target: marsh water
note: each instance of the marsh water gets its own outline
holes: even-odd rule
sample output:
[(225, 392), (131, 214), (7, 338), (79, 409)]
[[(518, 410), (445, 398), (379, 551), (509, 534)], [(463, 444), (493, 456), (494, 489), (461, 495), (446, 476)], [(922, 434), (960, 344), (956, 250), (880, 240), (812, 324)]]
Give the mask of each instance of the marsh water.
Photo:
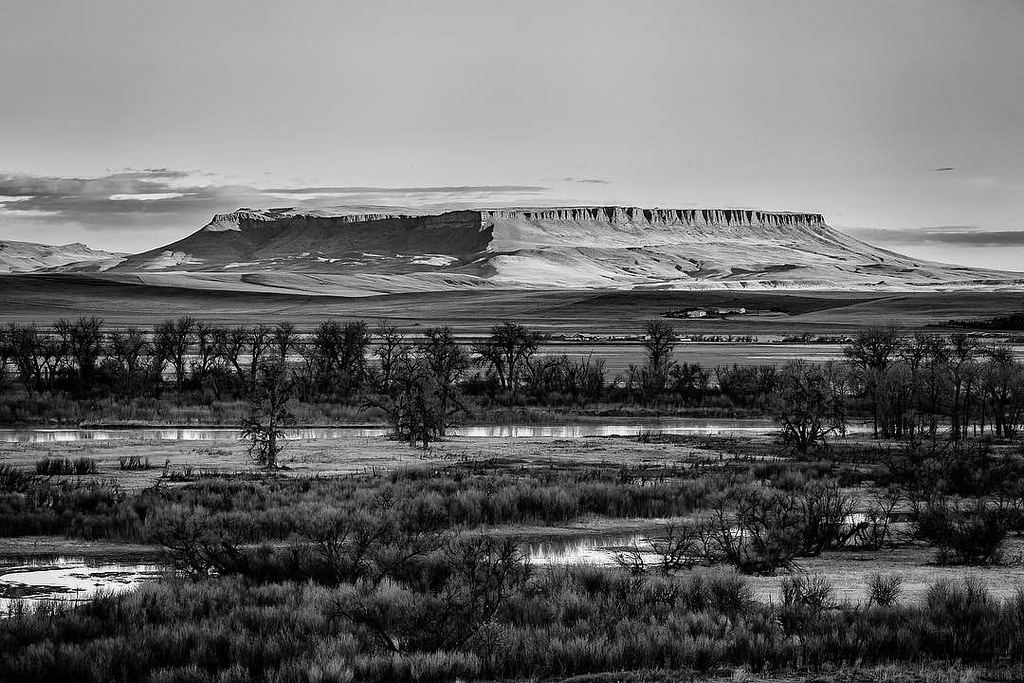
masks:
[[(657, 434), (704, 435), (752, 435), (769, 433), (776, 428), (770, 422), (759, 420), (680, 418), (668, 418), (655, 420), (592, 422), (561, 424), (505, 424), (469, 425), (450, 430), (453, 436), (481, 438), (573, 438), (600, 436), (636, 436), (644, 433)], [(0, 442), (45, 443), (84, 441), (131, 440), (205, 441), (212, 440), (231, 440), (241, 438), (238, 429), (222, 427), (98, 428), (46, 428), (26, 427), (0, 429)], [(287, 432), (287, 438), (294, 440), (341, 439), (387, 435), (389, 429), (382, 425), (355, 425), (344, 427), (315, 427), (294, 429)]]
[[(82, 602), (90, 600), (102, 593), (118, 593), (136, 588), (142, 584), (168, 575), (169, 569), (149, 561), (115, 558), (58, 557), (42, 559), (20, 560), (14, 559), (0, 560), (0, 618), (20, 608), (29, 608), (45, 602)], [(612, 565), (617, 554), (635, 545), (642, 550), (649, 561), (656, 561), (642, 534), (599, 536), (567, 540), (528, 543), (524, 550), (531, 563), (542, 565), (588, 564)]]
[[(80, 602), (89, 600), (101, 593), (117, 593), (133, 589), (145, 582), (167, 576), (170, 569), (150, 561), (115, 558), (54, 557), (49, 559), (17, 560), (0, 560), (0, 618), (21, 607), (30, 607), (46, 601), (63, 601)], [(592, 565), (599, 566), (613, 566), (622, 557), (641, 561), (651, 567), (656, 566), (660, 559), (645, 533), (619, 533), (534, 541), (523, 544), (523, 552), (531, 564), (538, 566)], [(865, 520), (861, 513), (855, 513), (847, 519), (851, 524)]]
[(134, 589), (144, 582), (156, 579), (167, 574), (168, 570), (160, 565), (144, 562), (99, 558), (59, 557), (25, 560), (0, 560), (0, 616), (8, 615), (14, 609), (34, 607), (40, 603), (58, 601), (81, 602), (90, 600), (102, 593), (116, 593)]
[(635, 549), (639, 551), (647, 562), (657, 561), (655, 555), (647, 541), (647, 535), (643, 534), (600, 535), (579, 538), (529, 542), (524, 549), (526, 556), (532, 564), (548, 566), (580, 564), (589, 564), (603, 566), (615, 564), (616, 558), (621, 553)]
[[(6, 614), (17, 605), (28, 606), (52, 600), (86, 601), (103, 592), (118, 592), (132, 589), (147, 581), (166, 575), (167, 569), (151, 562), (111, 558), (58, 557), (40, 560), (22, 560), (0, 557), (0, 615)], [(670, 419), (603, 422), (554, 425), (476, 425), (459, 428), (456, 435), (481, 438), (574, 438), (600, 436), (635, 436), (643, 434), (719, 435), (752, 435), (769, 433), (776, 428), (767, 421), (676, 418)], [(81, 428), (77, 429), (29, 428), (0, 429), (0, 442), (33, 443), (122, 440), (229, 440), (239, 438), (239, 431), (229, 428), (174, 427), (170, 428)], [(649, 564), (657, 561), (644, 534), (602, 535), (528, 543), (523, 549), (531, 562), (538, 565), (596, 564), (605, 566), (615, 564), (617, 555), (635, 548)], [(386, 427), (365, 425), (349, 427), (322, 427), (291, 430), (289, 439), (343, 439), (386, 435)]]

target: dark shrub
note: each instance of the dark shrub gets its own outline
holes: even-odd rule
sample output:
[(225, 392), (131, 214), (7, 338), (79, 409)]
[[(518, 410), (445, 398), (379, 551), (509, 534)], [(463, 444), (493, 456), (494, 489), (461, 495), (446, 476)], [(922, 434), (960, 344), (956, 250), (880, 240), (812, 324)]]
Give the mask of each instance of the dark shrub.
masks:
[(96, 461), (92, 458), (82, 457), (73, 460), (69, 458), (58, 458), (48, 457), (36, 462), (36, 473), (43, 476), (76, 475), (91, 475), (96, 474), (98, 470)]
[(1008, 531), (1007, 517), (1004, 510), (984, 498), (968, 502), (959, 500), (953, 501), (947, 498), (938, 498), (915, 505), (914, 520), (916, 536), (938, 548), (937, 561), (943, 564), (985, 565), (998, 563), (1001, 559), (1001, 550)]
[(868, 578), (868, 606), (876, 606), (886, 608), (895, 606), (899, 599), (902, 588), (902, 578), (895, 574), (887, 576), (877, 573)]

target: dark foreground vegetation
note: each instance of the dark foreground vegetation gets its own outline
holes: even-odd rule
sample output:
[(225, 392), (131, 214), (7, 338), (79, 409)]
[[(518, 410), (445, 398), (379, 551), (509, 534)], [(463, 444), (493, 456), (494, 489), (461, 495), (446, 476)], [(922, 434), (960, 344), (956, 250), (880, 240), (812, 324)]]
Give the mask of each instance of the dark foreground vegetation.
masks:
[[(877, 575), (862, 599), (839, 602), (829, 581), (802, 573), (804, 563), (828, 553), (875, 553), (913, 547), (926, 549), (936, 565), (985, 566), (1008, 562), (1006, 546), (1024, 533), (1024, 457), (1018, 440), (1024, 416), (1024, 370), (1010, 348), (966, 334), (904, 336), (891, 329), (865, 329), (846, 343), (843, 362), (709, 368), (675, 360), (678, 340), (670, 323), (648, 324), (641, 359), (619, 378), (608, 378), (600, 359), (541, 355), (538, 335), (515, 323), (497, 324), (488, 336), (468, 346), (440, 327), (411, 338), (387, 325), (328, 322), (301, 336), (290, 326), (226, 329), (182, 317), (149, 330), (105, 330), (99, 320), (61, 321), (53, 331), (13, 325), (3, 333), (4, 419), (34, 421), (62, 402), (76, 410), (233, 405), (224, 417), (241, 426), (260, 469), (231, 473), (165, 466), (148, 489), (125, 490), (118, 474), (154, 467), (142, 456), (101, 465), (89, 457), (40, 459), (31, 467), (0, 464), (0, 537), (34, 535), (159, 546), (170, 571), (166, 580), (129, 594), (14, 611), (0, 622), (0, 681), (426, 681), (554, 678), (627, 671), (661, 672), (667, 677), (726, 673), (735, 666), (763, 673), (831, 672), (854, 666), (978, 666), (1010, 673), (1024, 667), (1024, 593), (997, 600), (976, 579), (935, 583), (921, 600), (902, 599), (899, 576)], [(427, 448), (472, 414), (526, 407), (570, 409), (609, 404), (638, 406), (663, 413), (708, 406), (771, 417), (779, 427), (778, 442), (704, 442), (644, 433), (638, 440), (682, 446), (658, 462), (621, 463), (468, 458), (428, 467), (330, 477), (289, 477), (276, 466), (284, 431), (307, 415), (373, 414), (388, 422), (397, 438)], [(537, 567), (528, 562), (527, 544), (548, 526), (628, 521), (651, 527), (645, 545), (620, 549), (613, 567)], [(755, 602), (747, 576), (787, 573), (776, 600)], [(856, 418), (871, 421), (874, 440), (837, 441)]]
[[(936, 563), (986, 564), (1000, 561), (1005, 540), (1024, 531), (1024, 456), (1007, 445), (997, 450), (972, 441), (961, 443), (838, 445), (827, 458), (795, 457), (772, 445), (718, 443), (730, 457), (720, 461), (695, 456), (634, 466), (465, 460), (438, 467), (335, 477), (304, 478), (254, 473), (217, 476), (201, 472), (170, 471), (149, 489), (128, 493), (99, 473), (68, 474), (89, 467), (63, 460), (34, 469), (0, 469), (0, 534), (38, 534), (159, 544), (174, 575), (129, 594), (105, 596), (84, 605), (49, 605), (0, 618), (0, 680), (37, 681), (266, 681), (547, 679), (602, 672), (661, 670), (676, 676), (709, 674), (740, 666), (763, 673), (832, 671), (849, 666), (993, 665), (1003, 671), (1024, 665), (1024, 594), (997, 601), (976, 581), (936, 583), (923, 600), (902, 599), (898, 576), (877, 576), (861, 600), (839, 602), (829, 582), (799, 573), (803, 559), (832, 551), (874, 551), (909, 545), (934, 547)], [(527, 529), (582, 520), (669, 517), (680, 521), (653, 527), (647, 560), (623, 552), (616, 567), (537, 567), (526, 559)], [(796, 570), (772, 603), (755, 601), (744, 575)]]
[(4, 680), (31, 681), (420, 681), (557, 679), (589, 673), (647, 670), (676, 671), (667, 681), (741, 666), (758, 672), (825, 671), (893, 662), (909, 666), (955, 662), (1018, 668), (1024, 660), (1024, 593), (1000, 602), (974, 581), (936, 583), (920, 603), (904, 605), (838, 605), (829, 594), (790, 588), (780, 602), (770, 605), (754, 602), (744, 581), (733, 575), (700, 573), (669, 577), (634, 577), (612, 570), (585, 567), (532, 571), (488, 546), (454, 550), (458, 557), (446, 571), (410, 584), (388, 580), (329, 586), (310, 581), (259, 583), (235, 577), (197, 583), (176, 581), (147, 586), (132, 594), (100, 598), (80, 608), (56, 607), (0, 621), (0, 645), (7, 654), (0, 663)]

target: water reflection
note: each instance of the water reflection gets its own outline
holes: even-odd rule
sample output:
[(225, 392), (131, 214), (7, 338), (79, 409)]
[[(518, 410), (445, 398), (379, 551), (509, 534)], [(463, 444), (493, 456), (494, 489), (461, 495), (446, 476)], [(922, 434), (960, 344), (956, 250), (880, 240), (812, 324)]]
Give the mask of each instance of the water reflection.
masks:
[[(776, 429), (770, 422), (755, 420), (712, 420), (679, 418), (666, 420), (611, 423), (589, 423), (550, 425), (471, 425), (452, 430), (452, 435), (479, 438), (575, 438), (594, 436), (637, 436), (644, 433), (657, 434), (701, 435), (764, 434)], [(228, 440), (240, 439), (240, 431), (230, 428), (196, 428), (55, 429), (38, 428), (0, 429), (0, 442), (43, 443), (120, 440), (160, 440), (183, 441)], [(355, 426), (351, 427), (319, 427), (290, 430), (286, 438), (293, 440), (337, 439), (385, 436), (389, 430), (383, 426)]]
[(0, 616), (6, 615), (19, 606), (31, 607), (43, 602), (57, 600), (86, 601), (101, 593), (118, 593), (133, 589), (145, 582), (164, 576), (167, 570), (158, 565), (107, 560), (91, 560), (69, 557), (59, 557), (36, 561), (29, 561), (0, 567)]
[(656, 560), (646, 536), (642, 534), (627, 535), (586, 537), (567, 540), (541, 541), (527, 544), (526, 553), (532, 564), (548, 566), (586, 564), (602, 566), (614, 565), (618, 554), (637, 548), (648, 562)]
[[(134, 428), (112, 429), (67, 429), (26, 428), (22, 429), (0, 429), (0, 442), (37, 443), (45, 443), (89, 441), (128, 440), (210, 441), (217, 440), (232, 440), (241, 438), (241, 431), (231, 428)], [(291, 430), (288, 434), (288, 439), (334, 439), (359, 436), (380, 436), (386, 433), (385, 427), (339, 428), (318, 428)]]

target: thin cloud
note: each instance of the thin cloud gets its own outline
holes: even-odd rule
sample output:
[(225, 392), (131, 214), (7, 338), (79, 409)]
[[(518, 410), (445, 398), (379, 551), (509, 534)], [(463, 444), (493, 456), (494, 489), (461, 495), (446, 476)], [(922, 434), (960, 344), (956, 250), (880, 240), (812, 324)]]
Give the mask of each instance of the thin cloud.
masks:
[(172, 199), (184, 196), (184, 194), (179, 192), (164, 192), (162, 193), (148, 193), (126, 194), (115, 194), (108, 196), (111, 201), (154, 201), (166, 199)]
[(496, 185), (474, 186), (467, 186), (401, 187), (394, 188), (382, 187), (342, 187), (316, 186), (292, 188), (267, 188), (260, 190), (267, 193), (292, 194), (302, 195), (312, 193), (319, 193), (337, 195), (382, 194), (409, 194), (413, 195), (424, 194), (502, 193), (535, 193), (547, 191), (548, 187), (531, 185)]
[(858, 228), (848, 229), (848, 232), (869, 242), (906, 245), (937, 245), (979, 247), (1024, 247), (1024, 229), (999, 231), (983, 229), (977, 226), (935, 226), (913, 229), (886, 229)]
[(139, 230), (177, 228), (184, 230), (201, 226), (215, 213), (231, 211), (240, 207), (279, 207), (283, 200), (287, 206), (312, 209), (340, 205), (416, 208), (425, 207), (503, 204), (543, 196), (550, 188), (538, 185), (470, 185), (409, 187), (331, 186), (271, 187), (223, 182), (208, 174), (164, 168), (114, 171), (99, 177), (70, 178), (11, 173), (0, 174), (0, 226), (5, 220), (36, 221), (45, 225), (76, 224), (88, 230)]
[(601, 179), (595, 178), (582, 178), (570, 176), (565, 176), (562, 180), (569, 182), (579, 183), (586, 184), (609, 184), (609, 181)]

